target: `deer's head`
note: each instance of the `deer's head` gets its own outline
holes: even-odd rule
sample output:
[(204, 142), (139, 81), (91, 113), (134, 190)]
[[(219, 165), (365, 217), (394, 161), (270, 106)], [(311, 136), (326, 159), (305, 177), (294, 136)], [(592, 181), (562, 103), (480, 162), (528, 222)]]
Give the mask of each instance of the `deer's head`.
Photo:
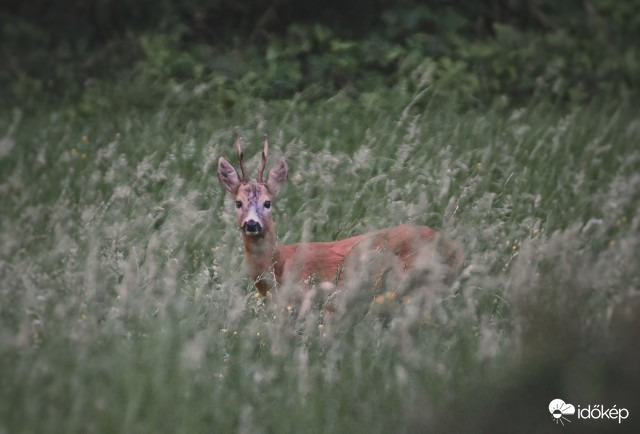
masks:
[(266, 165), (268, 150), (268, 141), (265, 136), (261, 165), (258, 170), (256, 182), (250, 182), (247, 175), (243, 160), (243, 140), (239, 133), (235, 144), (238, 154), (242, 177), (240, 178), (234, 167), (225, 159), (221, 156), (218, 162), (218, 177), (221, 183), (234, 199), (237, 210), (237, 221), (240, 228), (248, 237), (263, 237), (265, 232), (273, 228), (273, 221), (271, 213), (273, 200), (286, 181), (288, 174), (288, 166), (285, 159), (281, 158), (269, 172), (265, 181), (263, 181), (263, 175)]

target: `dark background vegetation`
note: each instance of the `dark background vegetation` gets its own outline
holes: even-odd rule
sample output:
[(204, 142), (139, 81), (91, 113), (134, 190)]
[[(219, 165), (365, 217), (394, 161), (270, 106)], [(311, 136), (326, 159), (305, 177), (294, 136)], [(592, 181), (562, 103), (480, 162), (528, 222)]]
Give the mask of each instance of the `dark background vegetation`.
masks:
[[(501, 101), (521, 101), (539, 97), (560, 101), (582, 102), (603, 95), (629, 99), (636, 95), (640, 78), (640, 59), (637, 42), (640, 38), (640, 1), (603, 0), (490, 0), (474, 1), (356, 0), (350, 1), (244, 0), (127, 1), (123, 0), (35, 0), (10, 4), (0, 12), (2, 47), (0, 73), (5, 98), (18, 98), (24, 102), (41, 89), (58, 96), (77, 98), (89, 92), (95, 97), (106, 82), (124, 81), (123, 88), (134, 87), (152, 80), (159, 94), (176, 83), (196, 83), (212, 88), (222, 110), (234, 105), (239, 94), (267, 98), (287, 98), (297, 94), (312, 99), (329, 96), (340, 90), (358, 94), (387, 89), (411, 92), (428, 87), (428, 91), (467, 104)], [(122, 97), (137, 105), (153, 99), (122, 88)], [(99, 101), (84, 105), (87, 110), (95, 109)]]

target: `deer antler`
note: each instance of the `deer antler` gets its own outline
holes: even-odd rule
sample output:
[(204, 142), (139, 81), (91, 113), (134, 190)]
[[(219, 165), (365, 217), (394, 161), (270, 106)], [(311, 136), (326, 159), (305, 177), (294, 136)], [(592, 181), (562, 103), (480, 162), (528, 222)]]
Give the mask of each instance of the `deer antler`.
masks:
[(244, 144), (243, 141), (242, 137), (238, 129), (237, 131), (237, 138), (235, 144), (238, 153), (240, 166), (242, 175), (242, 183), (246, 183), (248, 180), (248, 178), (246, 174), (246, 171), (243, 160), (243, 153), (242, 148)]
[(269, 145), (267, 136), (265, 134), (264, 143), (264, 147), (262, 153), (262, 162), (260, 167), (259, 168), (257, 176), (257, 182), (259, 183), (263, 183), (263, 173), (266, 166), (267, 159), (268, 153), (268, 145)]

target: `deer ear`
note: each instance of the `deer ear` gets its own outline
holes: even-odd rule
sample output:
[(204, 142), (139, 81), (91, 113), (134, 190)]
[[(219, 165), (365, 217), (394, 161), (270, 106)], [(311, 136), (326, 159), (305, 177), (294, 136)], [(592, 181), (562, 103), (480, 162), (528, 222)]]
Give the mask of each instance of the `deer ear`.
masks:
[(285, 183), (287, 179), (288, 175), (288, 166), (285, 158), (281, 158), (271, 169), (268, 174), (266, 182), (266, 186), (269, 191), (275, 196)]
[(218, 163), (218, 177), (222, 185), (232, 194), (236, 193), (241, 183), (236, 170), (234, 168), (227, 160), (220, 156)]

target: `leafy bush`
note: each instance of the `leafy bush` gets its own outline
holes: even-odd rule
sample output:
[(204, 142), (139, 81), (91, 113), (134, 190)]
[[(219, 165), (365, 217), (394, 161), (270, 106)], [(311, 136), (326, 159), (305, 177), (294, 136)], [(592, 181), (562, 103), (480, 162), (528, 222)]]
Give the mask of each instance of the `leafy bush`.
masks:
[[(0, 79), (11, 84), (3, 90), (12, 99), (26, 100), (41, 90), (77, 98), (89, 85), (101, 80), (129, 82), (134, 89), (143, 81), (160, 88), (193, 83), (225, 93), (230, 88), (229, 105), (238, 93), (269, 98), (288, 98), (301, 92), (307, 98), (327, 97), (339, 91), (366, 93), (383, 89), (411, 93), (424, 89), (430, 95), (471, 104), (551, 98), (555, 101), (586, 101), (605, 94), (630, 100), (637, 92), (640, 73), (640, 55), (634, 42), (640, 36), (636, 22), (640, 21), (640, 6), (635, 2), (592, 1), (560, 3), (543, 0), (531, 1), (431, 2), (427, 5), (416, 1), (358, 1), (347, 6), (339, 1), (321, 5), (314, 2), (252, 0), (241, 4), (230, 1), (139, 2), (124, 5), (120, 0), (105, 0), (84, 4), (62, 0), (53, 5), (14, 5), (1, 16), (3, 45), (8, 60), (0, 70)], [(69, 26), (69, 18), (79, 24)]]

